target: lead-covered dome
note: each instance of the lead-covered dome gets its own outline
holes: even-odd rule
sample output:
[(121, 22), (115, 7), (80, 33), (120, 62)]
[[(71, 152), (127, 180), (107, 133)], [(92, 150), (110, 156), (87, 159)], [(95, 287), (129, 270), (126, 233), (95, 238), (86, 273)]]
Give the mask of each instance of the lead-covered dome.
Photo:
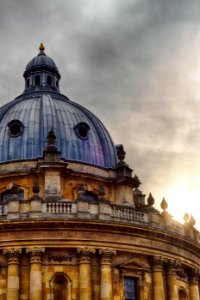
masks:
[(45, 49), (43, 44), (41, 43), (40, 47), (39, 48), (40, 51), (38, 55), (31, 60), (27, 65), (24, 74), (25, 79), (30, 73), (39, 71), (43, 70), (48, 72), (48, 71), (56, 73), (59, 78), (60, 78), (60, 75), (57, 67), (55, 63), (52, 58), (48, 57), (44, 52)]
[(40, 48), (39, 58), (35, 58), (28, 64), (24, 74), (25, 82), (25, 89), (24, 93), (11, 102), (0, 108), (0, 162), (4, 162), (16, 160), (23, 160), (34, 159), (43, 155), (43, 152), (47, 146), (47, 137), (48, 133), (52, 128), (56, 136), (56, 144), (57, 148), (61, 153), (61, 157), (67, 160), (83, 162), (108, 168), (115, 167), (117, 160), (115, 147), (110, 136), (101, 121), (92, 113), (82, 106), (70, 100), (59, 92), (59, 85), (60, 74), (54, 62), (44, 54), (44, 49), (41, 50), (43, 44)]

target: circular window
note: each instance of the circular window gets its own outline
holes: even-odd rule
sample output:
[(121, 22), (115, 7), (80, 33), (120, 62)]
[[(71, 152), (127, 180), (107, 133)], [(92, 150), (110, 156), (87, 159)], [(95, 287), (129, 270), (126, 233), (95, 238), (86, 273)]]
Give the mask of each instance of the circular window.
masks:
[(88, 124), (82, 122), (80, 123), (75, 127), (75, 131), (77, 135), (80, 139), (87, 139), (88, 137), (88, 133), (90, 128)]
[(24, 128), (24, 126), (22, 122), (18, 120), (12, 120), (12, 121), (8, 123), (9, 131), (9, 135), (14, 138), (19, 136), (22, 135)]

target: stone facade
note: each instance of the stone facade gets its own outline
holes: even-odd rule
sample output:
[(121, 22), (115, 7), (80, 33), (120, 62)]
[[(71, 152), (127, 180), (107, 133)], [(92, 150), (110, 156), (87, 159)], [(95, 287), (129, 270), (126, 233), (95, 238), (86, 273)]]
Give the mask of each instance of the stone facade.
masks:
[[(121, 300), (128, 299), (125, 295), (126, 278), (135, 280), (136, 284), (134, 298), (129, 299), (146, 300), (175, 300), (184, 299), (199, 300), (200, 247), (199, 240), (199, 233), (188, 218), (183, 225), (173, 220), (162, 203), (163, 212), (157, 211), (149, 199), (145, 200), (144, 196), (138, 189), (138, 180), (131, 175), (121, 176), (127, 172), (127, 165), (122, 165), (116, 170), (105, 170), (92, 166), (86, 166), (82, 163), (67, 163), (56, 154), (54, 158), (46, 156), (37, 160), (23, 164), (19, 162), (0, 165), (0, 189), (3, 196), (7, 190), (9, 197), (6, 201), (2, 199), (0, 210), (0, 245), (1, 249), (0, 264), (0, 299), (14, 300), (23, 299), (36, 300), (40, 299), (47, 300), (51, 299), (86, 300)], [(60, 189), (56, 195), (49, 195), (49, 191), (45, 184), (50, 176), (55, 177)], [(129, 198), (132, 188), (132, 203), (124, 201), (123, 193), (115, 193), (121, 189), (124, 191), (124, 185)], [(19, 199), (19, 191), (24, 191), (24, 199)], [(17, 169), (17, 174), (12, 171)]]
[[(125, 152), (122, 145), (114, 146), (110, 137), (100, 121), (87, 110), (60, 94), (58, 81), (61, 77), (54, 62), (44, 54), (44, 46), (40, 45), (40, 54), (28, 64), (24, 74), (25, 82), (25, 90), (23, 94), (0, 109), (0, 248), (0, 300), (199, 300), (200, 256), (200, 233), (194, 228), (195, 220), (185, 213), (184, 224), (177, 223), (167, 211), (167, 203), (164, 198), (161, 205), (162, 213), (154, 208), (154, 197), (150, 193), (147, 199), (139, 189), (140, 181), (125, 162)], [(60, 124), (58, 128), (54, 127), (59, 136), (57, 140), (62, 149), (57, 148), (56, 135), (53, 129), (54, 124)], [(47, 145), (41, 150), (44, 140), (44, 132), (50, 127), (46, 137)]]

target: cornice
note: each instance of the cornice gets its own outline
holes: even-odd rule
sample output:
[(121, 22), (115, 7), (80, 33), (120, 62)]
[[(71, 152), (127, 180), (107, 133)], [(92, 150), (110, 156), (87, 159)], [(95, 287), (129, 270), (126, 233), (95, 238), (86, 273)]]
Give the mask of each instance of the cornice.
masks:
[(17, 220), (9, 221), (5, 220), (0, 222), (0, 232), (13, 232), (14, 229), (15, 232), (24, 231), (32, 231), (39, 230), (39, 231), (48, 229), (48, 231), (64, 230), (83, 231), (104, 232), (110, 234), (114, 233), (117, 234), (125, 234), (133, 236), (138, 237), (144, 238), (152, 241), (165, 242), (174, 246), (180, 247), (192, 253), (198, 257), (200, 256), (200, 244), (193, 240), (180, 235), (164, 231), (158, 230), (154, 227), (140, 227), (135, 225), (114, 223), (115, 222), (101, 221), (75, 220), (59, 220), (53, 219), (51, 220), (25, 220), (15, 221)]

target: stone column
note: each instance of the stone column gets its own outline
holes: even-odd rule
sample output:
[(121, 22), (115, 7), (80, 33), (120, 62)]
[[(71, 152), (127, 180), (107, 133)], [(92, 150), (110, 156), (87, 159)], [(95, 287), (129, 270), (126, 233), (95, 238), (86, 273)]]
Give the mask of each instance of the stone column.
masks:
[(8, 262), (7, 275), (7, 300), (18, 300), (19, 298), (19, 253), (21, 253), (21, 249), (17, 248), (11, 248), (9, 249), (3, 250), (3, 252), (7, 257)]
[[(152, 270), (153, 288), (153, 299), (156, 300), (165, 300), (165, 295), (163, 277), (163, 269), (164, 259), (161, 257), (157, 257), (153, 256), (155, 257), (151, 257), (150, 261), (152, 266)], [(169, 299), (171, 300), (171, 298)]]
[(6, 267), (5, 265), (1, 265), (0, 268), (0, 300), (6, 300), (6, 286), (7, 282), (6, 282), (7, 280)]
[(179, 266), (176, 260), (170, 259), (168, 260), (167, 261), (167, 279), (168, 295), (170, 300), (177, 300), (179, 299), (178, 292), (177, 280), (176, 278), (177, 276), (176, 271), (178, 266)]
[(30, 254), (30, 300), (42, 300), (42, 271), (41, 258), (45, 250), (44, 248), (34, 247), (32, 248), (26, 249), (26, 252)]
[(190, 288), (190, 300), (198, 300), (200, 299), (199, 294), (199, 285), (198, 287), (199, 280), (199, 275), (200, 273), (198, 269), (191, 269), (189, 272)]
[(108, 249), (101, 249), (100, 248), (99, 253), (101, 257), (101, 300), (111, 300), (113, 299), (112, 286), (112, 271), (111, 262), (112, 256), (116, 254), (116, 251), (115, 251)]
[(78, 248), (77, 251), (79, 254), (79, 300), (92, 300), (91, 277), (91, 263), (90, 265), (91, 254), (95, 253), (95, 249), (91, 249), (86, 247), (82, 248)]

